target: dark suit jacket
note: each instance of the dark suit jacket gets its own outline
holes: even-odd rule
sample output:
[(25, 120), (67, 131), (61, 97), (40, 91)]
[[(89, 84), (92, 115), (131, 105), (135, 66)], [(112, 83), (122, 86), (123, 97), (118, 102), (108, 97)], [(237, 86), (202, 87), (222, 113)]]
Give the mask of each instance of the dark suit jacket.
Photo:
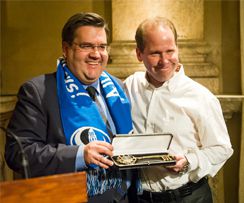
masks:
[[(18, 95), (18, 101), (7, 129), (9, 129), (20, 138), (29, 161), (31, 177), (62, 173), (73, 172), (75, 171), (75, 160), (78, 146), (67, 146), (65, 143), (65, 138), (62, 126), (58, 102), (56, 80), (56, 73), (39, 76), (23, 84), (20, 89)], [(21, 162), (21, 156), (19, 148), (14, 139), (7, 137), (7, 140), (5, 150), (5, 158), (10, 168), (18, 172), (23, 173), (23, 168)], [(120, 83), (122, 85), (121, 80)]]

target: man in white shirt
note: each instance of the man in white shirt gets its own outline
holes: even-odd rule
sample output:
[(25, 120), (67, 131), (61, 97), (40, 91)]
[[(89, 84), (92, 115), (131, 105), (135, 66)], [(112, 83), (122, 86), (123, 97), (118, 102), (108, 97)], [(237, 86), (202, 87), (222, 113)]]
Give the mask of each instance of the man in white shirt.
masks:
[(183, 65), (179, 63), (178, 49), (177, 44), (177, 33), (173, 24), (167, 19), (160, 17), (156, 17), (142, 22), (137, 29), (135, 38), (137, 45), (136, 51), (138, 60), (144, 63), (147, 72), (137, 72), (126, 79), (125, 84), (128, 91), (132, 106), (132, 112), (134, 128), (135, 133), (173, 133), (173, 138), (169, 153), (175, 155), (176, 161), (176, 165), (168, 167), (154, 166), (140, 170), (140, 179), (142, 184), (143, 194), (139, 195), (139, 202), (157, 202), (212, 203), (212, 197), (211, 192), (207, 180), (207, 175), (213, 177), (221, 168), (233, 152), (228, 133), (223, 116), (220, 104), (216, 97), (208, 90), (185, 75)]

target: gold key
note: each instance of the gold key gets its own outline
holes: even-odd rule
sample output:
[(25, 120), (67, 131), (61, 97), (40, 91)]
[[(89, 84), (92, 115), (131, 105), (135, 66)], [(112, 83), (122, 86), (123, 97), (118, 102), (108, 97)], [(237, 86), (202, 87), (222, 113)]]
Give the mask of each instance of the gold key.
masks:
[(146, 156), (136, 157), (132, 155), (119, 155), (116, 159), (117, 162), (121, 164), (128, 165), (135, 164), (138, 160), (149, 159), (162, 159), (164, 161), (170, 161), (174, 160), (174, 157), (170, 155), (152, 155)]

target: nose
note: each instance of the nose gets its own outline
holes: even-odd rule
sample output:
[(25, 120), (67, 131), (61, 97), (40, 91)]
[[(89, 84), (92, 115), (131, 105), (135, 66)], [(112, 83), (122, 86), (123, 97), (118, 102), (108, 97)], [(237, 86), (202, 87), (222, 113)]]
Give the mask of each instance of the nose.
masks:
[(98, 46), (95, 46), (95, 44), (92, 48), (92, 52), (99, 52)]
[(161, 64), (168, 63), (169, 62), (169, 58), (167, 54), (168, 53), (163, 52), (160, 54), (159, 63)]
[(89, 56), (95, 58), (99, 58), (100, 57), (100, 53), (98, 49), (98, 47), (94, 46), (92, 50), (89, 54)]

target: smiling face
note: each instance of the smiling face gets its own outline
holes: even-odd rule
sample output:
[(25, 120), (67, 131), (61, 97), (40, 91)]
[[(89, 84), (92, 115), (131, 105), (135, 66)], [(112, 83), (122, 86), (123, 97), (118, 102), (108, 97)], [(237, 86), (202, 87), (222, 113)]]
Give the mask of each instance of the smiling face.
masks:
[(173, 76), (175, 71), (178, 66), (179, 59), (178, 58), (178, 49), (176, 43), (175, 45), (175, 40), (174, 35), (171, 29), (165, 26), (159, 25), (152, 25), (145, 27), (144, 35), (143, 37), (145, 46), (142, 52), (138, 47), (136, 50), (138, 60), (143, 62), (147, 70), (147, 77), (148, 81), (156, 87), (161, 86), (164, 82), (168, 80)]
[(101, 50), (100, 48), (96, 47), (91, 48), (90, 50), (86, 48), (82, 48), (78, 45), (98, 46), (107, 44), (107, 38), (106, 34), (105, 29), (101, 27), (89, 26), (80, 26), (75, 32), (75, 36), (72, 44), (70, 46), (67, 42), (63, 42), (62, 47), (63, 45), (63, 54), (66, 58), (67, 65), (70, 70), (75, 76), (78, 79), (85, 84), (90, 84), (96, 81), (100, 76), (102, 72), (107, 64), (108, 58), (108, 54), (107, 49)]

